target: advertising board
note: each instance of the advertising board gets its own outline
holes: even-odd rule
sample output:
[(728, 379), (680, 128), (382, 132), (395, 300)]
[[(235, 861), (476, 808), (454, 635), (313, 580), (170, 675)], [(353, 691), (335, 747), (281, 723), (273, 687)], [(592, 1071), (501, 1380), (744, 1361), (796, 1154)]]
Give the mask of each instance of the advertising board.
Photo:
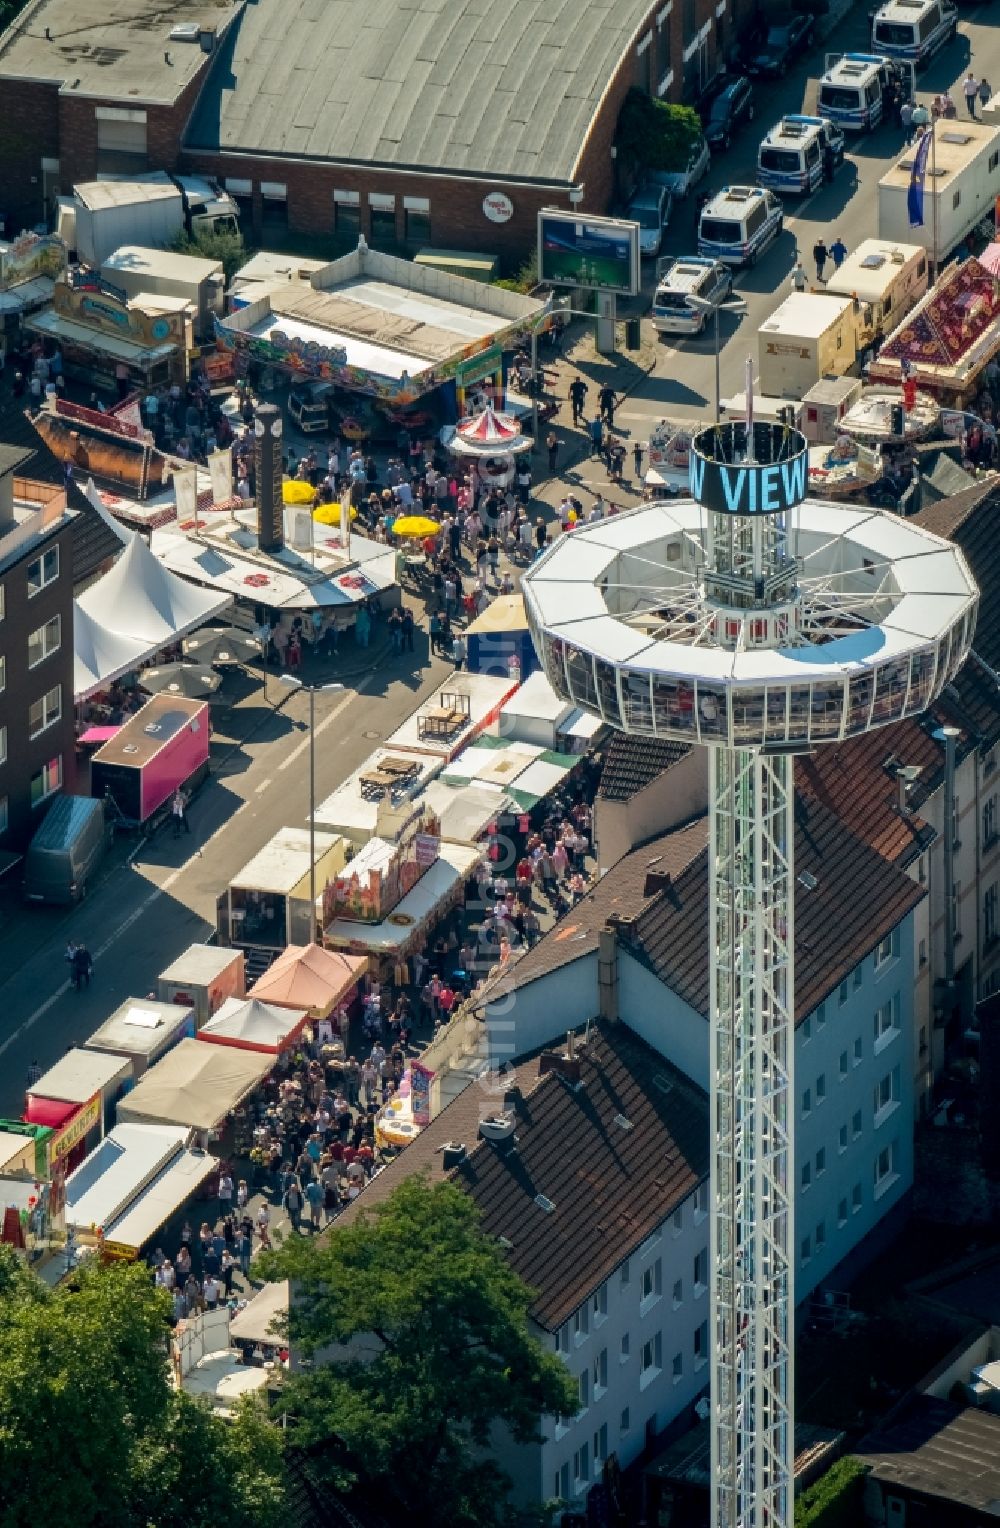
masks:
[(574, 212), (542, 208), (538, 215), (538, 272), (540, 281), (582, 289), (598, 289), (623, 295), (634, 295), (640, 288), (639, 224), (617, 219), (583, 216)]

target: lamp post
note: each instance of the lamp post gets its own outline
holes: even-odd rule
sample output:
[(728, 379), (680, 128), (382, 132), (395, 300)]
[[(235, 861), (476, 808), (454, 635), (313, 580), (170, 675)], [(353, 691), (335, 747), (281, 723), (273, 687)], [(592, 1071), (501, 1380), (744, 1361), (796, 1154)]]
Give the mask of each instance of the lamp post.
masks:
[(325, 684), (310, 684), (292, 675), (282, 674), (278, 677), (281, 682), (292, 687), (305, 690), (309, 696), (309, 719), (308, 730), (309, 752), (309, 816), (310, 902), (310, 943), (314, 942), (316, 922), (315, 907), (315, 698), (317, 691), (326, 692), (344, 690), (344, 684), (336, 682)]
[(733, 298), (729, 300), (715, 300), (704, 298), (692, 293), (687, 293), (687, 303), (698, 311), (713, 314), (714, 336), (715, 386), (714, 407), (714, 422), (718, 423), (720, 419), (720, 398), (721, 394), (719, 317), (720, 311), (742, 315), (747, 312), (747, 305), (742, 298)]

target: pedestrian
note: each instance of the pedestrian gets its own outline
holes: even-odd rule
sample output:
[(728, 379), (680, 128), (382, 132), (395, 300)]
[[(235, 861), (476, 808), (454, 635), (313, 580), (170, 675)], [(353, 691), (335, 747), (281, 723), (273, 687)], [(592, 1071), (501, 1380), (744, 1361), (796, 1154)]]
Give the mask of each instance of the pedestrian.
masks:
[(234, 1191), (234, 1184), (233, 1179), (228, 1169), (223, 1168), (220, 1174), (218, 1184), (218, 1195), (220, 1203), (220, 1212), (223, 1217), (229, 1213), (232, 1203)]
[(912, 134), (913, 109), (914, 111), (913, 102), (908, 99), (904, 100), (900, 108), (900, 122), (904, 135), (906, 143), (910, 142)]
[(598, 396), (601, 417), (607, 424), (610, 429), (614, 427), (614, 413), (617, 401), (615, 392), (611, 384), (605, 384), (601, 389)]
[(430, 645), (430, 651), (432, 655), (437, 654), (439, 648), (441, 636), (441, 618), (438, 612), (434, 611), (430, 616), (429, 621)]
[(822, 282), (825, 265), (830, 253), (821, 235), (817, 240), (812, 251), (816, 267), (817, 279)]
[(546, 437), (546, 446), (548, 454), (548, 469), (550, 473), (554, 473), (556, 469), (556, 464), (559, 445), (558, 436), (551, 430)]
[(240, 1179), (238, 1185), (236, 1199), (237, 1207), (242, 1211), (246, 1209), (249, 1195), (248, 1185), (246, 1179)]
[(270, 1216), (270, 1208), (266, 1201), (263, 1201), (257, 1211), (257, 1229), (262, 1248), (270, 1249), (271, 1245), (269, 1232)]
[(252, 1255), (252, 1224), (245, 1219), (238, 1232), (235, 1248), (241, 1273), (244, 1278), (249, 1278)]
[(604, 432), (603, 421), (600, 415), (595, 415), (588, 428), (591, 445), (591, 457), (600, 455), (602, 451)]
[(203, 1281), (202, 1292), (207, 1310), (215, 1310), (218, 1306), (220, 1291), (220, 1284), (214, 1274), (208, 1274)]
[(573, 426), (577, 426), (583, 417), (586, 395), (588, 391), (587, 384), (578, 375), (571, 384), (568, 391), (572, 409)]
[(297, 1180), (293, 1180), (283, 1195), (283, 1204), (288, 1212), (293, 1230), (299, 1231), (301, 1223), (301, 1216), (304, 1203), (303, 1195)]
[(985, 75), (979, 82), (978, 94), (981, 106), (985, 109), (991, 98), (992, 94), (992, 89)]
[(225, 1294), (228, 1299), (232, 1294), (232, 1284), (238, 1264), (236, 1259), (228, 1249), (223, 1253), (221, 1265), (221, 1273)]
[(633, 452), (634, 470), (636, 481), (640, 480), (642, 476), (642, 466), (644, 451), (644, 446), (642, 442), (637, 440), (632, 447)]
[(186, 798), (181, 788), (178, 785), (173, 794), (171, 804), (171, 814), (173, 826), (173, 835), (175, 839), (179, 838), (182, 827), (189, 835), (191, 831), (186, 814)]
[(308, 1202), (311, 1229), (317, 1232), (320, 1228), (320, 1216), (325, 1202), (325, 1191), (324, 1186), (319, 1179), (314, 1178), (306, 1187), (305, 1196)]
[(89, 987), (93, 968), (93, 960), (85, 945), (81, 943), (74, 952), (72, 968), (72, 977), (74, 985), (78, 991), (83, 987)]
[(848, 249), (839, 233), (836, 239), (829, 249), (829, 253), (834, 263), (835, 270), (839, 270), (841, 266), (846, 258)]
[(401, 632), (404, 651), (414, 652), (414, 619), (412, 611), (409, 607), (403, 607), (401, 622)]
[(976, 118), (976, 102), (979, 91), (979, 83), (971, 69), (963, 81), (962, 88), (969, 116), (974, 119)]
[(465, 636), (460, 632), (456, 632), (453, 637), (452, 646), (452, 657), (454, 661), (456, 670), (460, 670), (463, 668), (467, 654), (467, 645)]
[(806, 290), (808, 283), (808, 279), (801, 262), (801, 258), (797, 258), (792, 272), (791, 279), (793, 290), (800, 293)]

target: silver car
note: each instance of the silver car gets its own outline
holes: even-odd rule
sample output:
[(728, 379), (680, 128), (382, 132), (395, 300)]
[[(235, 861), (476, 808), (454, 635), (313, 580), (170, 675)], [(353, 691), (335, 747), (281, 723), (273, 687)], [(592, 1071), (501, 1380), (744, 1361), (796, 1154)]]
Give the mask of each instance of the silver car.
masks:
[(652, 258), (660, 253), (664, 229), (668, 223), (672, 207), (672, 194), (665, 185), (650, 185), (635, 195), (629, 204), (625, 214), (627, 220), (638, 223), (640, 253), (643, 258)]

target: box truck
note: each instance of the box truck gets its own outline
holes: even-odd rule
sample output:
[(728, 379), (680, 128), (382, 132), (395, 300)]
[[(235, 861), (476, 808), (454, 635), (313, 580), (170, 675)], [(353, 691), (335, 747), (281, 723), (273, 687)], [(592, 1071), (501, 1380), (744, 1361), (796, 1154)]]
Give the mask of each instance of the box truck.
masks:
[(926, 250), (920, 244), (891, 242), (883, 239), (870, 238), (862, 241), (831, 274), (824, 287), (826, 294), (856, 298), (858, 303), (858, 349), (863, 350), (880, 335), (885, 336), (926, 292), (928, 284), (928, 263)]
[(177, 788), (193, 789), (208, 773), (211, 730), (208, 702), (163, 694), (150, 698), (93, 757), (91, 764), (91, 791), (96, 798), (110, 798), (124, 824), (139, 826), (146, 824), (170, 799)]
[(878, 236), (885, 241), (919, 243), (936, 263), (945, 259), (978, 223), (988, 217), (992, 224), (996, 196), (1000, 193), (1000, 128), (971, 120), (955, 119), (934, 124), (924, 186), (923, 225), (910, 226), (908, 196), (917, 144), (908, 145), (878, 182)]
[(80, 261), (96, 269), (123, 245), (132, 244), (150, 248), (167, 248), (183, 233), (238, 233), (238, 211), (235, 201), (211, 181), (197, 177), (172, 176), (161, 170), (132, 180), (102, 179), (75, 185), (70, 217), (60, 208), (59, 230), (70, 248), (74, 248)]
[(215, 317), (223, 318), (225, 282), (222, 262), (136, 245), (123, 245), (101, 264), (101, 276), (110, 283), (121, 288), (131, 300), (147, 297), (176, 297), (185, 299), (191, 309), (194, 334), (199, 341), (213, 338)]
[(796, 291), (790, 295), (760, 327), (758, 381), (762, 394), (800, 400), (822, 376), (840, 376), (852, 370), (857, 358), (855, 313), (852, 298)]

